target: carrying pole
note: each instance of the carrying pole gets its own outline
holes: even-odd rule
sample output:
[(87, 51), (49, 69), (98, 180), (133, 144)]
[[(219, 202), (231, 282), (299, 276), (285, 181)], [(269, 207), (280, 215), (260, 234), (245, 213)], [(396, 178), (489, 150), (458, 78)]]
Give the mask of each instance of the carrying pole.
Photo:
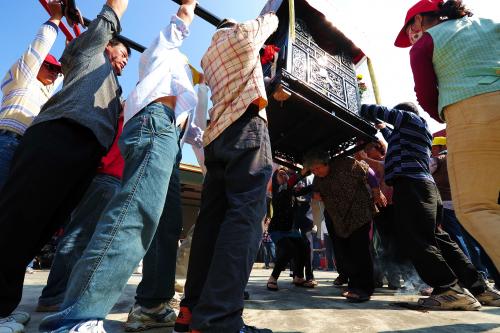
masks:
[[(216, 27), (223, 21), (218, 17), (202, 7), (197, 4), (194, 11), (196, 15), (203, 19), (207, 22), (211, 24)], [(171, 0), (174, 2), (180, 5), (182, 5), (182, 0)]]

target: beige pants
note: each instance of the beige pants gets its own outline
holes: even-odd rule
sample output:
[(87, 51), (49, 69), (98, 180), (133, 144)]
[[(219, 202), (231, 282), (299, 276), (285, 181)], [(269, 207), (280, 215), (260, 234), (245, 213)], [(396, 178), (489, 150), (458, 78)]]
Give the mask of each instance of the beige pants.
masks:
[(448, 169), (453, 202), (458, 219), (465, 228), (484, 248), (500, 271), (500, 136), (500, 91), (472, 97), (449, 106), (444, 109), (447, 125)]

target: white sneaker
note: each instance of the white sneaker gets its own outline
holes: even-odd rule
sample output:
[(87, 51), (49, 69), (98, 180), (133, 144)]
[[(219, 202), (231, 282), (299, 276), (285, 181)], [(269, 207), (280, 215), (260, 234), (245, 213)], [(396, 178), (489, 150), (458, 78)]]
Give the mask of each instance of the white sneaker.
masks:
[(5, 318), (0, 318), (0, 333), (23, 333), (24, 331), (24, 327), (22, 324), (18, 323), (11, 317), (7, 317)]
[(69, 332), (70, 333), (106, 333), (103, 326), (103, 321), (101, 320), (89, 320), (91, 321), (82, 322), (74, 326)]
[(15, 321), (20, 324), (25, 325), (30, 321), (30, 314), (26, 312), (22, 311), (14, 311), (8, 316), (11, 318)]

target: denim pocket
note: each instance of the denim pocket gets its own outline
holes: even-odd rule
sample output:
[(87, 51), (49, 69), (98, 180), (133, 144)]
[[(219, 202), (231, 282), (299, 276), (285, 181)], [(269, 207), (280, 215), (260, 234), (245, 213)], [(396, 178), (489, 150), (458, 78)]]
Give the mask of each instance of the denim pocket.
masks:
[(152, 134), (159, 136), (175, 131), (175, 122), (173, 112), (165, 108), (160, 108), (156, 107), (151, 110), (149, 120), (149, 128)]
[(123, 131), (121, 135), (118, 143), (120, 151), (125, 161), (127, 158), (138, 144), (141, 138), (143, 129), (148, 122), (149, 117), (141, 112), (130, 119), (124, 126)]

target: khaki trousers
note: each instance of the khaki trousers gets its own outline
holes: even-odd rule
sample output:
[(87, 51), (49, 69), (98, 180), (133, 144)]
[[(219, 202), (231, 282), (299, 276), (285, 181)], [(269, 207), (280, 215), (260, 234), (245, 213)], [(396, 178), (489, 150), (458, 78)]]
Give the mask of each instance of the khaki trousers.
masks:
[(475, 96), (446, 107), (444, 111), (447, 123), (448, 169), (453, 201), (457, 216), (460, 222), (466, 229), (484, 248), (496, 266), (500, 271), (500, 91)]

